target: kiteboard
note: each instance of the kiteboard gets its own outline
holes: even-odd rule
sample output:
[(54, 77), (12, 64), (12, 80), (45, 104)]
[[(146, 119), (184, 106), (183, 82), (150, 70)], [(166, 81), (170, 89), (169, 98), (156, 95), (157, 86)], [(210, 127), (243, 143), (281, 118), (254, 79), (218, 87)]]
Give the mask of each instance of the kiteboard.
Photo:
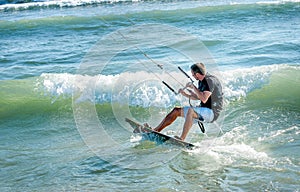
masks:
[(148, 140), (153, 141), (159, 144), (162, 143), (170, 144), (185, 148), (189, 149), (193, 149), (197, 147), (196, 146), (192, 144), (175, 138), (153, 130), (148, 126), (146, 125), (142, 125), (130, 119), (126, 118), (125, 117), (125, 121), (129, 123), (134, 130), (133, 129), (133, 133), (141, 133), (144, 139)]

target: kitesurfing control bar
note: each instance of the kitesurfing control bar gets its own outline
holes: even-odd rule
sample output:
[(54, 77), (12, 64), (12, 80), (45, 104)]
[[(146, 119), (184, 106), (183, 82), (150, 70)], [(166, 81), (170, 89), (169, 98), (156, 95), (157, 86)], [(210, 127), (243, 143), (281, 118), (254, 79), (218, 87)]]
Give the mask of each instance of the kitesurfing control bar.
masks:
[[(161, 82), (166, 86), (176, 95), (180, 94), (178, 93), (180, 92), (177, 92), (168, 84), (164, 81)], [(194, 82), (190, 76), (180, 67), (178, 65), (178, 68), (184, 75), (190, 79), (192, 83)], [(186, 85), (182, 90), (186, 89), (187, 87)]]
[(173, 93), (175, 93), (176, 96), (178, 93), (176, 93), (174, 89), (164, 81), (161, 82), (168, 87)]
[(192, 78), (180, 67), (178, 65), (178, 68), (186, 77), (190, 79), (192, 83), (194, 82)]

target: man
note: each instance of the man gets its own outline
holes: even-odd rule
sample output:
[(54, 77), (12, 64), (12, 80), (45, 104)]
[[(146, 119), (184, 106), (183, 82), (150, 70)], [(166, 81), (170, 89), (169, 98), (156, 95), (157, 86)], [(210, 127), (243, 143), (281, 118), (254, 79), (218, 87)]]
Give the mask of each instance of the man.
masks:
[(166, 127), (171, 124), (175, 121), (177, 117), (185, 117), (185, 120), (182, 133), (180, 137), (176, 136), (174, 137), (181, 140), (185, 140), (188, 133), (193, 124), (194, 119), (199, 119), (200, 121), (211, 122), (215, 121), (218, 117), (222, 108), (223, 102), (223, 98), (222, 87), (220, 81), (214, 76), (206, 73), (206, 69), (204, 64), (200, 63), (196, 63), (191, 66), (191, 72), (193, 76), (198, 82), (198, 88), (192, 83), (188, 83), (185, 88), (189, 88), (188, 93), (183, 89), (180, 88), (178, 92), (192, 100), (200, 100), (201, 102), (200, 106), (195, 107), (191, 106), (181, 107), (175, 107), (163, 120), (154, 130), (160, 132)]

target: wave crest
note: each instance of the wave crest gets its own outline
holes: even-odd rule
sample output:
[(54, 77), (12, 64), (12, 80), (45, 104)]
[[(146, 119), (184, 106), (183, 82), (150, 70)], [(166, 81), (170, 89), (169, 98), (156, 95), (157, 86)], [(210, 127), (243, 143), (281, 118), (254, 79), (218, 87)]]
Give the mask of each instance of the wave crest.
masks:
[[(180, 96), (173, 93), (166, 87), (155, 77), (159, 75), (163, 79), (168, 79), (167, 74), (153, 74), (142, 71), (138, 72), (132, 73), (127, 72), (115, 75), (107, 75), (87, 76), (68, 74), (42, 74), (40, 80), (37, 81), (37, 85), (45, 94), (55, 98), (61, 96), (70, 97), (74, 91), (82, 93), (81, 95), (77, 100), (78, 102), (88, 100), (97, 103), (108, 103), (112, 102), (116, 103), (127, 104), (134, 106), (148, 107), (152, 106), (161, 107), (161, 106), (168, 107), (174, 106), (177, 103), (185, 102), (185, 99)], [(287, 65), (272, 65), (268, 66), (264, 66), (231, 70), (220, 72), (221, 78), (223, 83), (225, 99), (230, 102), (236, 100), (247, 97), (252, 91), (260, 89), (270, 83), (270, 77), (274, 72), (281, 71), (299, 70), (299, 67), (294, 67)], [(173, 72), (172, 75), (182, 82), (189, 82), (179, 73)], [(170, 85), (176, 90), (181, 88), (179, 84), (174, 83)]]

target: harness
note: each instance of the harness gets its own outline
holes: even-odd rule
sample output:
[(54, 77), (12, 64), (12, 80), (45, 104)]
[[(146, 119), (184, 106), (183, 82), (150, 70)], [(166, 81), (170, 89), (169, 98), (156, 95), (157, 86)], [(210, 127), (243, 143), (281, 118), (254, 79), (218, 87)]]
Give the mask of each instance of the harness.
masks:
[[(205, 128), (203, 123), (204, 119), (200, 114), (198, 114), (199, 118), (198, 116), (197, 123), (199, 127), (203, 134), (204, 132), (205, 134)], [(194, 110), (194, 106), (191, 104), (191, 100), (189, 97), (189, 104), (192, 109), (193, 109), (196, 114), (198, 113)]]

